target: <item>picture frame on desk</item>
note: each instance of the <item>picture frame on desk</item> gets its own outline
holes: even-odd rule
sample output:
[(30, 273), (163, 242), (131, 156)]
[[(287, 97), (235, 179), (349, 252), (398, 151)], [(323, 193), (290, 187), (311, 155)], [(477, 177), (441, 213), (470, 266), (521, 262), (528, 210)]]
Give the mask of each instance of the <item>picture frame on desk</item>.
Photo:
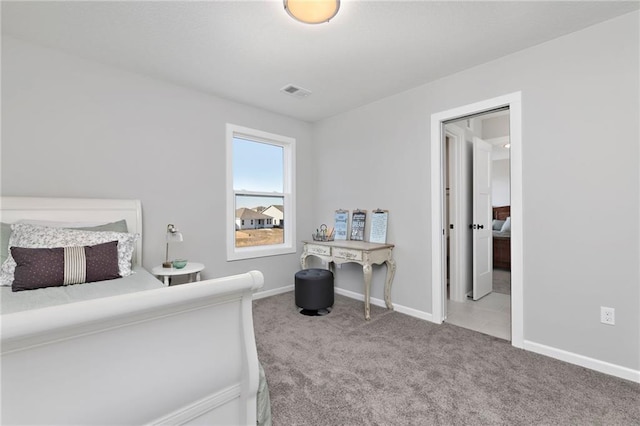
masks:
[(372, 212), (370, 231), (369, 242), (385, 244), (387, 235), (388, 210), (377, 209)]
[(334, 236), (334, 240), (347, 240), (348, 235), (348, 229), (349, 211), (340, 209), (335, 211)]
[(366, 210), (355, 209), (352, 214), (351, 229), (351, 240), (358, 241), (364, 241), (364, 237), (366, 222)]

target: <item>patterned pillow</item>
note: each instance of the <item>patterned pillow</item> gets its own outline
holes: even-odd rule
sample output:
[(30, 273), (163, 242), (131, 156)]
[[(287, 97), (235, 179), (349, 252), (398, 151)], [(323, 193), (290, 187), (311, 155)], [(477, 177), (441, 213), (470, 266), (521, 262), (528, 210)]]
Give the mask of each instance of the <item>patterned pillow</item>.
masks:
[[(38, 248), (48, 248), (82, 246), (99, 244), (112, 241), (118, 241), (118, 262), (120, 275), (124, 277), (131, 274), (131, 261), (136, 242), (140, 234), (109, 232), (97, 232), (59, 228), (54, 228), (21, 223), (12, 224), (12, 231), (9, 242), (9, 247)], [(10, 253), (0, 271), (0, 285), (11, 285), (16, 264)]]
[(92, 246), (76, 247), (42, 248), (31, 248), (11, 247), (10, 251), (16, 264), (12, 286), (12, 291), (18, 291), (107, 280), (120, 278), (118, 263), (117, 240)]
[(24, 223), (34, 225), (49, 227), (93, 231), (99, 231), (128, 232), (128, 227), (125, 219), (114, 222), (106, 223), (99, 223), (99, 224), (87, 222), (52, 221), (38, 220), (29, 220), (20, 220), (16, 223)]

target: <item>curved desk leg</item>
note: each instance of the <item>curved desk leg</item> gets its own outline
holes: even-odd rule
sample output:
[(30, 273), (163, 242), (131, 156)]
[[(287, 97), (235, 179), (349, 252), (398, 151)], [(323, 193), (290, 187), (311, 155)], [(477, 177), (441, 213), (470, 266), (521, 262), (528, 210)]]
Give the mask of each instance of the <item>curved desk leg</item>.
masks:
[(336, 272), (336, 266), (335, 262), (331, 261), (327, 261), (327, 269), (332, 272), (335, 278)]
[(304, 253), (301, 255), (300, 262), (302, 269), (306, 269), (306, 261), (307, 255), (308, 254)]
[(372, 266), (369, 264), (364, 264), (363, 267), (365, 290), (364, 300), (365, 304), (365, 319), (370, 321), (370, 290), (372, 278)]
[(391, 287), (395, 272), (396, 268), (396, 263), (391, 259), (385, 261), (387, 268), (387, 273), (384, 291), (384, 296), (386, 307), (391, 310), (395, 309), (394, 308), (391, 301)]

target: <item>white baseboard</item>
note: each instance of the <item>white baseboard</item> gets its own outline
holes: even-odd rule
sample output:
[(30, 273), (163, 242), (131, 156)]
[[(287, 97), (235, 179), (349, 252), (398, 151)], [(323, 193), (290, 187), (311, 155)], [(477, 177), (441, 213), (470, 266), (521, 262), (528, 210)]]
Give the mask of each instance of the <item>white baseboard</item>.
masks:
[[(432, 322), (432, 316), (431, 314), (401, 305), (395, 304), (394, 302), (393, 306), (395, 311), (414, 317)], [(335, 287), (335, 293), (360, 301), (364, 301), (364, 295), (351, 291)], [(370, 299), (370, 304), (386, 308), (384, 300), (372, 297)]]
[(523, 349), (553, 358), (576, 365), (635, 382), (640, 383), (640, 371), (636, 370), (577, 354), (537, 343), (525, 340)]
[(284, 293), (289, 292), (294, 290), (294, 285), (288, 285), (290, 286), (286, 286), (271, 290), (264, 291), (258, 292), (253, 294), (253, 300), (256, 300)]

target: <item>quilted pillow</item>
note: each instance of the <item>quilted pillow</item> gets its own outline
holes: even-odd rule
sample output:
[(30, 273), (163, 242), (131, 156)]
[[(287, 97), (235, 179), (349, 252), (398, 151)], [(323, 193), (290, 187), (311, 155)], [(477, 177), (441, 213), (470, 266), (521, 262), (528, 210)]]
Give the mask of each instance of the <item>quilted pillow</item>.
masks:
[(115, 279), (120, 277), (118, 263), (117, 241), (109, 242), (92, 246), (76, 247), (42, 248), (33, 248), (11, 247), (11, 254), (16, 263), (12, 291), (18, 291), (107, 280)]
[[(49, 248), (94, 245), (117, 240), (119, 274), (124, 277), (131, 274), (131, 261), (136, 242), (140, 234), (112, 232), (97, 232), (59, 228), (54, 228), (21, 223), (12, 224), (12, 231), (9, 242), (9, 247), (38, 248)], [(0, 285), (11, 285), (16, 264), (10, 253), (0, 271)]]

